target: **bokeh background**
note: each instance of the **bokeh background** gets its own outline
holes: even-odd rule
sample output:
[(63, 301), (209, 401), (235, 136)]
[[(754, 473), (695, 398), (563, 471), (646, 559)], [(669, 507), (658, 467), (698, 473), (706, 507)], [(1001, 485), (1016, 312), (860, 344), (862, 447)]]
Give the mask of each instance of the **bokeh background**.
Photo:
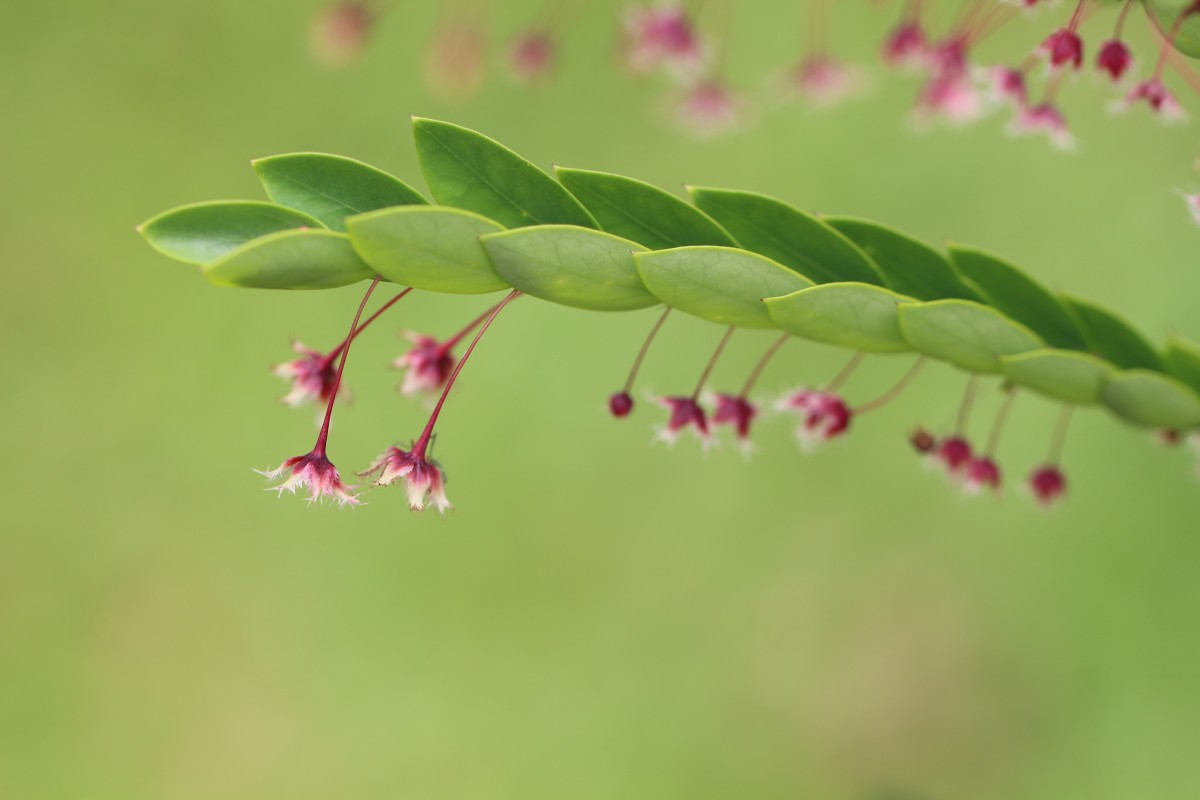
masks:
[[(756, 457), (649, 445), (659, 413), (645, 404), (621, 424), (602, 413), (655, 313), (602, 316), (525, 300), (505, 313), (478, 351), (444, 416), (438, 447), (458, 509), (444, 518), (408, 513), (400, 491), (371, 491), (366, 508), (340, 511), (267, 494), (253, 472), (310, 448), (313, 414), (278, 405), (284, 386), (268, 373), (294, 336), (324, 348), (342, 336), (361, 290), (269, 294), (216, 288), (144, 246), (133, 226), (166, 207), (203, 199), (260, 197), (250, 158), (311, 149), (358, 157), (421, 185), (407, 126), (410, 113), (447, 119), (485, 131), (538, 162), (616, 171), (672, 188), (690, 183), (758, 189), (810, 209), (872, 217), (935, 242), (957, 240), (998, 250), (1048, 282), (1117, 307), (1156, 337), (1170, 329), (1199, 340), (1200, 238), (1175, 191), (1189, 186), (1196, 128), (1161, 129), (1148, 115), (1109, 116), (1105, 88), (1083, 77), (1065, 101), (1083, 147), (1066, 156), (1037, 140), (1008, 141), (995, 120), (961, 131), (915, 135), (903, 124), (914, 84), (879, 74), (872, 98), (828, 113), (766, 104), (749, 132), (707, 143), (680, 137), (665, 120), (662, 84), (625, 81), (611, 68), (612, 4), (594, 3), (569, 33), (559, 78), (534, 92), (512, 86), (496, 68), (473, 101), (448, 103), (425, 90), (418, 70), (437, 4), (409, 2), (383, 20), (363, 58), (341, 71), (315, 65), (305, 43), (313, 1), (5, 3), (1, 27), (3, 314), (4, 519), (0, 545), (0, 796), (11, 798), (454, 798), (844, 798), (1120, 800), (1200, 795), (1196, 732), (1200, 703), (1200, 498), (1189, 457), (1094, 411), (1078, 414), (1066, 452), (1071, 498), (1047, 515), (1017, 485), (1043, 453), (1056, 410), (1033, 396), (1019, 400), (1000, 454), (1010, 480), (1004, 499), (964, 499), (920, 464), (904, 442), (910, 424), (944, 425), (955, 409), (964, 378), (943, 367), (927, 370), (917, 389), (813, 458), (797, 452), (787, 419), (763, 423)], [(420, 429), (425, 410), (396, 396), (388, 361), (402, 350), (401, 328), (449, 334), (490, 300), (426, 296), (408, 300), (353, 351), (348, 379), (357, 401), (337, 415), (331, 454), (347, 473)], [(799, 53), (799, 3), (743, 2), (728, 57), (730, 80), (759, 97), (765, 76)], [(689, 389), (720, 330), (676, 317), (648, 360), (645, 385), (663, 393)], [(764, 394), (829, 379), (845, 354), (799, 343), (784, 352), (763, 381)], [(862, 4), (838, 4), (834, 37), (842, 53), (868, 62), (891, 17)], [(771, 337), (737, 335), (715, 383), (733, 388)], [(904, 359), (875, 358), (848, 385), (851, 398), (871, 398), (906, 368)], [(539, 4), (506, 1), (493, 7), (493, 58)], [(1046, 29), (1017, 22), (987, 52), (1008, 60)], [(975, 425), (981, 437), (998, 396), (985, 391)]]

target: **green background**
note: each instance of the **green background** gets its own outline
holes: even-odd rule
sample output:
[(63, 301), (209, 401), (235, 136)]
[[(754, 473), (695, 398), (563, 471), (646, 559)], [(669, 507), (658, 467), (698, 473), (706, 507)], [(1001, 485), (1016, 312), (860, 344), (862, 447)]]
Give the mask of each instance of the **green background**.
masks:
[[(1007, 141), (995, 119), (962, 131), (913, 134), (903, 123), (915, 84), (878, 74), (873, 98), (825, 113), (766, 103), (749, 132), (705, 144), (679, 137), (665, 120), (662, 84), (625, 81), (610, 66), (611, 7), (595, 3), (571, 30), (559, 79), (534, 92), (513, 87), (496, 68), (476, 100), (452, 105), (426, 93), (418, 70), (434, 4), (406, 3), (380, 23), (373, 48), (344, 71), (316, 67), (305, 48), (312, 2), (71, 2), (5, 4), (0, 31), (2, 314), (5, 520), (0, 540), (0, 796), (15, 798), (734, 798), (1144, 798), (1200, 795), (1195, 733), (1200, 705), (1200, 502), (1187, 449), (1171, 450), (1095, 411), (1077, 415), (1066, 454), (1072, 496), (1052, 513), (1041, 513), (1016, 485), (1043, 453), (1056, 409), (1032, 396), (1019, 400), (1000, 454), (1011, 484), (1004, 498), (966, 500), (920, 464), (904, 442), (911, 424), (944, 425), (956, 406), (964, 378), (945, 367), (928, 370), (916, 389), (816, 457), (797, 452), (787, 419), (764, 420), (749, 464), (731, 446), (704, 456), (690, 439), (672, 450), (649, 443), (661, 413), (644, 402), (620, 424), (603, 413), (655, 312), (603, 316), (524, 300), (499, 319), (447, 407), (437, 445), (457, 510), (447, 516), (409, 514), (401, 491), (370, 491), (366, 508), (339, 511), (267, 494), (254, 473), (310, 448), (313, 413), (276, 404), (285, 387), (266, 368), (287, 357), (290, 336), (326, 348), (344, 334), (361, 288), (294, 294), (219, 289), (149, 250), (132, 228), (162, 208), (203, 199), (260, 197), (250, 158), (313, 149), (358, 157), (419, 184), (407, 115), (441, 117), (485, 131), (539, 163), (615, 171), (674, 188), (686, 183), (762, 190), (812, 210), (868, 216), (935, 242), (956, 240), (997, 250), (1051, 284), (1117, 307), (1156, 338), (1170, 328), (1200, 341), (1198, 236), (1174, 190), (1189, 186), (1195, 128), (1163, 129), (1145, 113), (1110, 117), (1106, 87), (1084, 75), (1064, 95), (1083, 147), (1065, 156), (1038, 140)], [(412, 296), (352, 352), (348, 381), (357, 399), (336, 416), (330, 454), (347, 474), (422, 426), (425, 409), (394, 394), (400, 328), (448, 335), (490, 299)], [(763, 77), (799, 51), (796, 3), (742, 3), (729, 58), (731, 79), (760, 96)], [(644, 385), (664, 394), (687, 391), (721, 331), (680, 317), (669, 324), (647, 364)], [(785, 350), (764, 379), (763, 394), (829, 379), (846, 355), (800, 343)], [(867, 61), (891, 14), (838, 3), (834, 38), (843, 52)], [(736, 335), (714, 383), (735, 388), (771, 335)], [(905, 369), (907, 359), (877, 357), (846, 388), (852, 400), (872, 397)], [(1017, 22), (984, 53), (1015, 60), (1053, 24)], [(499, 43), (537, 4), (504, 2), (493, 16)], [(981, 438), (999, 393), (985, 390), (974, 429)], [(1107, 34), (1111, 13), (1084, 29), (1092, 43)]]

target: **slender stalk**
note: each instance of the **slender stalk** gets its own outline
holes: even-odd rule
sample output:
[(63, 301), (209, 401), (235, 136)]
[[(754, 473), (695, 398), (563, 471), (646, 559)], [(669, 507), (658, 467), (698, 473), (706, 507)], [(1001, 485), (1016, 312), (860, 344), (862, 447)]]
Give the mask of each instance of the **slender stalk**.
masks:
[(668, 305), (657, 320), (643, 344), (632, 366), (623, 390), (627, 395), (631, 390), (650, 347), (672, 310)]
[[(333, 408), (338, 395), (346, 363), (349, 347), (349, 343), (342, 349), (339, 363), (322, 424), (312, 454), (319, 456), (325, 456)], [(371, 283), (359, 305), (351, 326), (348, 340), (352, 340), (366, 305), (371, 295), (379, 283), (381, 278), (377, 276)]]
[(837, 391), (853, 374), (861, 363), (864, 357), (864, 353), (860, 352), (856, 352), (838, 374), (824, 387), (824, 391), (829, 392)]
[(784, 334), (771, 345), (756, 365), (748, 377), (740, 392), (740, 397), (746, 398), (755, 385), (768, 364), (785, 343), (791, 338), (790, 334)]
[(1047, 457), (1047, 463), (1056, 466), (1060, 463), (1068, 429), (1074, 410), (1074, 406), (1064, 405), (1058, 415)]
[(992, 457), (997, 447), (1007, 419), (1017, 395), (1016, 388), (1010, 385), (1005, 390), (1006, 394), (989, 435), (984, 453), (986, 457)]
[(697, 400), (704, 386), (707, 382), (715, 366), (733, 333), (737, 328), (731, 325), (726, 331), (702, 373), (695, 389), (691, 397), (693, 401)]
[(393, 305), (412, 291), (411, 287), (405, 289), (388, 301), (359, 326), (353, 329), (350, 335), (344, 339), (338, 346), (323, 358), (321, 366), (326, 367), (333, 362), (342, 351), (347, 348), (350, 342), (360, 334)]
[(449, 393), (456, 381), (463, 367), (484, 334), (503, 308), (520, 294), (518, 290), (514, 290), (491, 311), (451, 374), (424, 429), (412, 448), (412, 455), (424, 459), (433, 434), (434, 427)]
[(979, 384), (979, 380), (978, 376), (972, 376), (969, 380), (956, 418), (955, 429), (955, 434), (961, 437), (965, 435), (968, 426), (970, 415)]
[(472, 331), (489, 318), (501, 304), (497, 304), (486, 311), (441, 345), (439, 349), (443, 353), (447, 352), (453, 348)]
[(875, 399), (864, 404), (853, 410), (855, 416), (868, 413), (884, 406), (901, 394), (911, 383), (919, 373), (928, 360), (922, 355), (890, 389)]

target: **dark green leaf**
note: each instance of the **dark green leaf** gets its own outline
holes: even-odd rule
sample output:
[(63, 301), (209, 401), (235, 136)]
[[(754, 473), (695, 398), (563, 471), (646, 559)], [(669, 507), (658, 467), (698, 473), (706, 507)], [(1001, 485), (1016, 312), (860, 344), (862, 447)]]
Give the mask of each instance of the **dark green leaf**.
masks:
[(361, 162), (344, 157), (317, 153), (295, 153), (264, 158), (251, 162), (269, 197), (277, 203), (306, 212), (319, 219), (332, 230), (343, 230), (346, 217), (382, 208), (407, 205), (423, 205), (428, 203), (417, 191), (393, 176)]
[(346, 235), (326, 230), (298, 230), (272, 234), (254, 240), (204, 268), (204, 274), (211, 281), (219, 285), (253, 288), (292, 289), (323, 289), (343, 286), (375, 277), (375, 273), (358, 257)]
[(1200, 426), (1200, 397), (1183, 383), (1163, 374), (1146, 370), (1131, 370), (1112, 374), (1106, 382), (1101, 395), (1103, 403), (1125, 420), (1139, 426), (1165, 430), (1186, 431)]
[(731, 236), (703, 212), (673, 195), (649, 184), (633, 179), (607, 173), (561, 168), (555, 168), (559, 180), (589, 211), (605, 231), (639, 243), (652, 251), (694, 245), (736, 246)]
[(1055, 296), (1038, 283), (1015, 267), (984, 251), (952, 244), (949, 248), (951, 258), (961, 273), (981, 290), (990, 304), (1014, 320), (1023, 324), (1038, 334), (1048, 343), (1056, 347), (1079, 350), (1087, 349), (1085, 338), (1075, 321)]
[(639, 278), (632, 253), (642, 250), (639, 244), (605, 233), (575, 226), (553, 225), (502, 232), (482, 237), (483, 246), (500, 276), (515, 288), (532, 296), (569, 306), (591, 310), (620, 311), (643, 308), (657, 304), (659, 300), (647, 291)]
[(190, 264), (207, 264), (252, 240), (268, 234), (291, 229), (322, 228), (322, 223), (309, 215), (269, 203), (250, 201), (215, 201), (182, 206), (156, 216), (139, 226), (138, 230), (152, 247), (168, 257)]
[(1069, 296), (1062, 296), (1064, 304), (1075, 316), (1084, 335), (1089, 350), (1123, 369), (1143, 368), (1161, 371), (1163, 366), (1160, 356), (1141, 334), (1127, 322), (1111, 311), (1093, 303)]
[(560, 223), (595, 228), (596, 222), (578, 201), (558, 182), (519, 155), (489, 138), (460, 126), (428, 119), (413, 118), (414, 134), (419, 162), (429, 188), (438, 203), (475, 212), (510, 228), (532, 225)]
[(789, 294), (812, 285), (805, 277), (767, 258), (738, 249), (704, 246), (640, 253), (634, 257), (644, 285), (666, 304), (698, 317), (721, 324), (760, 328), (774, 327), (763, 299)]
[(1013, 383), (1069, 404), (1080, 405), (1093, 405), (1099, 402), (1101, 391), (1106, 377), (1114, 371), (1113, 365), (1092, 355), (1076, 351), (1056, 349), (1040, 349), (1000, 359), (1004, 375)]
[(766, 304), (771, 318), (779, 328), (802, 338), (861, 351), (880, 352), (905, 352), (912, 349), (900, 332), (897, 307), (901, 303), (909, 303), (913, 300), (883, 288), (861, 283), (832, 283), (815, 286), (783, 297), (766, 299)]
[(937, 250), (915, 239), (876, 223), (856, 218), (826, 216), (823, 220), (854, 243), (868, 255), (883, 273), (887, 286), (900, 293), (920, 300), (961, 299), (980, 301), (979, 293), (965, 283), (951, 262)]
[(793, 269), (817, 283), (853, 281), (879, 285), (884, 283), (882, 273), (860, 249), (839, 233), (815, 217), (773, 198), (748, 192), (706, 188), (689, 188), (695, 204), (725, 228), (742, 247), (765, 256)]
[(498, 276), (479, 241), (481, 236), (504, 230), (498, 224), (472, 213), (451, 208), (430, 206), (409, 206), (381, 210), (349, 218), (347, 222), (348, 232), (355, 249), (367, 264), (392, 282), (427, 291), (463, 294), (485, 293), (509, 288), (506, 282)]
[(1045, 344), (1035, 333), (992, 308), (975, 302), (962, 300), (943, 300), (899, 306), (900, 329), (913, 349), (923, 354), (946, 361), (970, 372), (999, 374), (1002, 370), (999, 358), (1042, 348)]

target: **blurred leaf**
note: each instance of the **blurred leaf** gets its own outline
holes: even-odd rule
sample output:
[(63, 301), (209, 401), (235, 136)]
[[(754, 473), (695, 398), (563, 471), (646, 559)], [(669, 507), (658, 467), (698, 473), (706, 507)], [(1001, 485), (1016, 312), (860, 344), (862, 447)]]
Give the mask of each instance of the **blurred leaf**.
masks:
[(983, 373), (1001, 373), (999, 358), (1042, 348), (1045, 344), (1032, 331), (990, 307), (966, 300), (943, 300), (899, 306), (900, 328), (912, 348), (923, 354), (946, 361), (968, 371)]
[(1107, 380), (1101, 394), (1102, 401), (1121, 418), (1136, 425), (1158, 429), (1184, 431), (1200, 426), (1200, 397), (1183, 383), (1160, 373), (1140, 369), (1116, 373)]
[(897, 309), (898, 303), (911, 303), (912, 299), (882, 288), (863, 283), (829, 283), (802, 290), (787, 296), (766, 299), (766, 303), (770, 317), (778, 327), (792, 334), (811, 340), (862, 351), (879, 352), (906, 352), (912, 350), (900, 331)]
[(689, 189), (696, 205), (723, 226), (742, 247), (765, 256), (797, 271), (817, 283), (853, 281), (880, 285), (884, 283), (882, 274), (866, 255), (845, 237), (815, 217), (773, 198), (750, 192), (696, 187)]
[(637, 180), (607, 173), (563, 168), (555, 168), (559, 180), (591, 213), (605, 231), (639, 243), (652, 251), (692, 245), (736, 246), (732, 237), (702, 211), (666, 191)]
[(380, 210), (349, 218), (346, 226), (355, 250), (366, 263), (390, 281), (425, 291), (471, 294), (499, 291), (510, 287), (497, 274), (480, 243), (480, 236), (503, 231), (502, 226), (473, 213), (444, 207), (409, 206)]
[(500, 276), (518, 290), (535, 297), (573, 307), (594, 310), (617, 311), (638, 309), (658, 304), (658, 298), (648, 292), (639, 278), (632, 254), (642, 246), (613, 235), (575, 226), (553, 225), (490, 234), (482, 237), (483, 246)]
[(320, 221), (306, 214), (269, 203), (254, 201), (215, 201), (187, 205), (170, 210), (156, 216), (139, 226), (138, 230), (152, 247), (168, 257), (190, 264), (206, 264), (259, 237), (284, 230), (324, 227)]
[(221, 259), (205, 267), (204, 274), (212, 282), (219, 285), (253, 288), (292, 289), (324, 289), (344, 286), (375, 277), (375, 273), (357, 256), (347, 235), (325, 230), (299, 230), (281, 232), (259, 238), (231, 252)]
[(693, 315), (720, 324), (770, 329), (774, 326), (763, 299), (787, 295), (813, 285), (806, 278), (767, 258), (741, 250), (716, 247), (688, 247), (637, 254), (634, 259), (645, 286), (665, 303)]
[[(1195, 0), (1144, 0), (1144, 4), (1152, 11), (1153, 16), (1160, 31), (1165, 32), (1170, 31), (1175, 26), (1180, 14), (1191, 9)], [(1175, 49), (1192, 58), (1200, 58), (1200, 17), (1193, 15), (1183, 22), (1173, 42)]]
[(1157, 352), (1134, 327), (1111, 311), (1091, 302), (1064, 295), (1062, 300), (1078, 320), (1090, 350), (1123, 369), (1142, 368), (1163, 371), (1163, 363)]
[(1088, 349), (1082, 331), (1058, 299), (1040, 284), (1015, 267), (984, 251), (964, 246), (952, 245), (948, 249), (952, 260), (964, 276), (981, 289), (989, 303), (1014, 320), (1023, 324), (1044, 338), (1046, 342), (1056, 347), (1079, 350)]
[(264, 158), (251, 162), (268, 195), (274, 202), (303, 211), (319, 219), (328, 227), (335, 230), (344, 230), (346, 217), (382, 208), (409, 205), (423, 205), (428, 203), (416, 190), (389, 174), (361, 162), (345, 157), (316, 153), (295, 153)]
[(1114, 365), (1090, 354), (1058, 349), (1041, 349), (1000, 359), (1003, 373), (1013, 383), (1067, 403), (1077, 405), (1093, 405), (1099, 402), (1102, 388), (1106, 377), (1114, 371)]
[(947, 258), (935, 249), (902, 233), (870, 221), (854, 218), (825, 216), (823, 221), (853, 242), (869, 256), (883, 273), (887, 286), (896, 291), (919, 300), (953, 299), (982, 300), (978, 292), (968, 285)]
[(510, 228), (539, 224), (561, 223), (593, 228), (597, 227), (595, 220), (565, 188), (544, 172), (506, 147), (481, 134), (453, 124), (414, 117), (413, 126), (418, 159), (431, 192), (438, 203), (475, 212)]
[(1166, 366), (1170, 374), (1187, 384), (1196, 391), (1200, 392), (1200, 346), (1176, 336), (1171, 336), (1168, 340), (1165, 355)]

